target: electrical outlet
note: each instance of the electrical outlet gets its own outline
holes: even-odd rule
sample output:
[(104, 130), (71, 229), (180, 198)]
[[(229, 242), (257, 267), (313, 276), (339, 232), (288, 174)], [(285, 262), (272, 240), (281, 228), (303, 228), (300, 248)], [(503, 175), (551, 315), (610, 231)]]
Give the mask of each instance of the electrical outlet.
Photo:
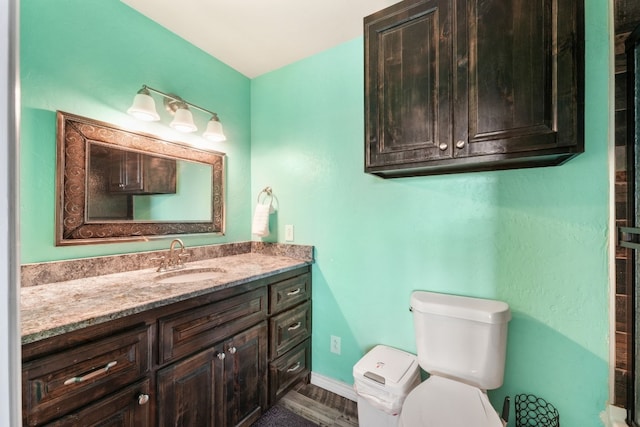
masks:
[(292, 225), (285, 225), (285, 241), (291, 242), (294, 241), (294, 226)]
[(341, 338), (337, 336), (332, 335), (331, 338), (330, 347), (330, 351), (335, 354), (340, 355), (341, 353)]

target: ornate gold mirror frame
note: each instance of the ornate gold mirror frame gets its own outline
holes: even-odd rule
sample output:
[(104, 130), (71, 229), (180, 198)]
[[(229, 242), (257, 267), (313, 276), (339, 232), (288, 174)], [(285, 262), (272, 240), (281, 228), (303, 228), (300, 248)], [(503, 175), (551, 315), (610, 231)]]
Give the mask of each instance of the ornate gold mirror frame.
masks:
[[(225, 219), (224, 196), (224, 153), (201, 150), (193, 147), (165, 141), (150, 135), (131, 132), (106, 123), (58, 111), (57, 115), (56, 240), (56, 246), (68, 245), (106, 243), (128, 241), (141, 241), (179, 234), (204, 233), (224, 234)], [(211, 166), (211, 182), (202, 183), (212, 189), (211, 200), (211, 220), (138, 220), (132, 219), (98, 220), (90, 219), (87, 212), (89, 179), (89, 144), (97, 145), (159, 158), (181, 160), (203, 164)], [(189, 212), (189, 206), (182, 206), (185, 212)]]

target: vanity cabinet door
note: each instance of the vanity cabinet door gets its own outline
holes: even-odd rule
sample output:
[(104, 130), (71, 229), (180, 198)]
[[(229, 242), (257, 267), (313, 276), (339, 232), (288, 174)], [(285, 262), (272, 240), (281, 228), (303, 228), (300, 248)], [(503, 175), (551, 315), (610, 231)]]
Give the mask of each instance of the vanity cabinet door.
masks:
[(227, 405), (226, 411), (227, 419), (225, 425), (230, 426), (251, 426), (260, 416), (267, 407), (267, 341), (268, 337), (266, 321), (241, 333), (226, 341), (224, 347), (226, 353), (225, 364), (225, 392), (224, 399)]
[(224, 369), (224, 353), (221, 346), (215, 346), (169, 366), (159, 371), (157, 375), (157, 387), (158, 427), (189, 426), (199, 426), (203, 427), (224, 426), (224, 401), (219, 397), (223, 395)]

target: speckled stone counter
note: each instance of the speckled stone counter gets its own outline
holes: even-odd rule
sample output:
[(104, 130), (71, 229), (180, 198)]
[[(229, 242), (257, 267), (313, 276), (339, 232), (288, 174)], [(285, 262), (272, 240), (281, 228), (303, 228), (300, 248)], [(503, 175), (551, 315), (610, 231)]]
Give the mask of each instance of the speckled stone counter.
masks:
[(186, 269), (203, 268), (215, 268), (223, 270), (210, 279), (191, 282), (168, 284), (157, 281), (159, 274), (155, 268), (129, 271), (32, 286), (23, 287), (21, 291), (21, 325), (22, 343), (26, 344), (96, 324), (119, 318), (249, 282), (310, 264), (311, 260), (262, 253), (250, 252), (186, 263)]

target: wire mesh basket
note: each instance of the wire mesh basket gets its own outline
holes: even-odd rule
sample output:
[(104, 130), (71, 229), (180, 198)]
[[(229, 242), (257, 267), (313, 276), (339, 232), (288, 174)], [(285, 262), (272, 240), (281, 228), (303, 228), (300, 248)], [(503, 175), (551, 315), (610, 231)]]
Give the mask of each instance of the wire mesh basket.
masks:
[(515, 403), (516, 427), (560, 427), (559, 414), (556, 408), (545, 400), (536, 396), (529, 394), (520, 394), (515, 396)]

